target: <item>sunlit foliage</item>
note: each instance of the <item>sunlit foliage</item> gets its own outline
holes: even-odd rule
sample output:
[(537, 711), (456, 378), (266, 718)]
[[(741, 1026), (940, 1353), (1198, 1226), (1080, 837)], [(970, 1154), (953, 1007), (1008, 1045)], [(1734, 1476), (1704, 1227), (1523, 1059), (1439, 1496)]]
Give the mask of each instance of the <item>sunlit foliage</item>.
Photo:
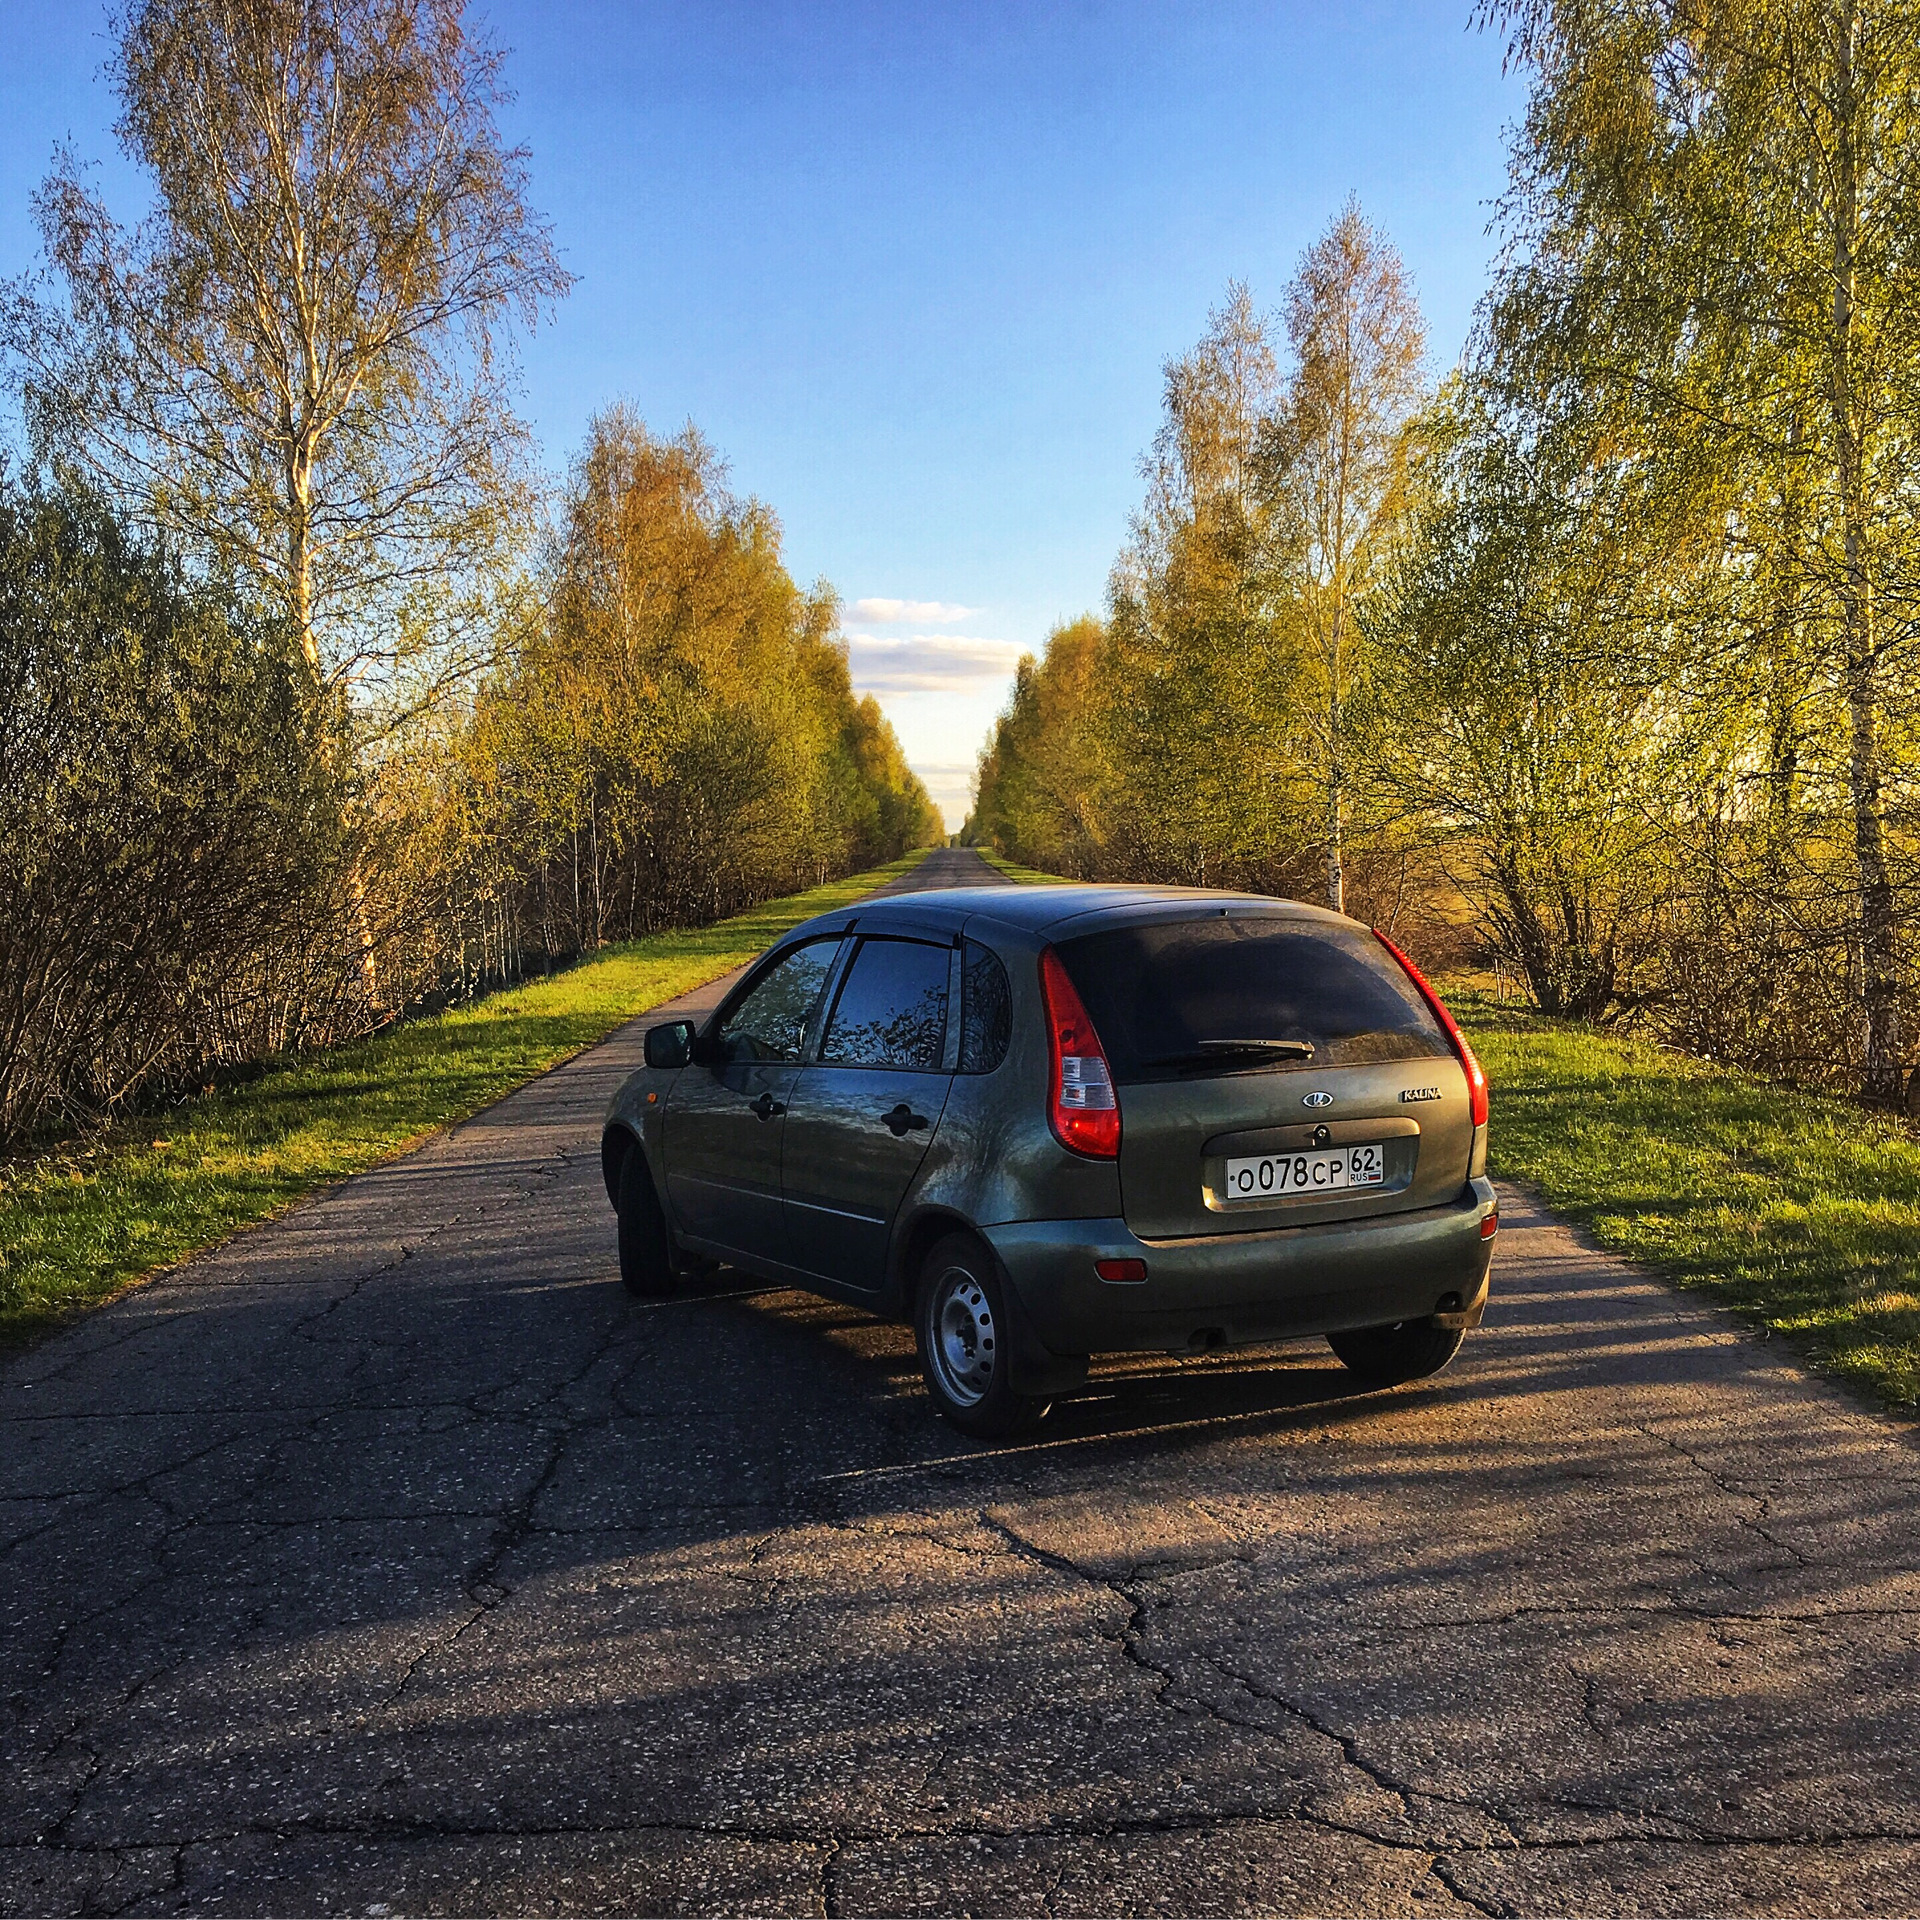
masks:
[(477, 994), (651, 928), (703, 922), (932, 841), (941, 825), (877, 705), (853, 697), (833, 593), (791, 581), (769, 510), (728, 493), (719, 460), (693, 432), (663, 443), (617, 407), (600, 418), (554, 505), (513, 409), (515, 336), (571, 283), (528, 196), (527, 156), (500, 139), (503, 62), (459, 0), (267, 0), (241, 7), (141, 0), (116, 18), (107, 74), (119, 94), (118, 142), (153, 188), (148, 217), (124, 227), (65, 153), (36, 197), (45, 268), (0, 289), (0, 340), (44, 479), (0, 490), (0, 1142), (63, 1131)]
[[(1351, 208), (1307, 257), (1285, 300), (1286, 340), (1236, 290), (1196, 353), (1171, 366), (1141, 532), (1116, 571), (1099, 667), (1065, 734), (1050, 661), (1025, 674), (983, 764), (974, 831), (1021, 861), (1063, 860), (1055, 818), (1077, 815), (1079, 866), (1115, 877), (1242, 879), (1339, 902), (1341, 873), (1366, 875), (1349, 912), (1407, 911), (1435, 953), (1468, 945), (1556, 1013), (1641, 1023), (1707, 1056), (1899, 1099), (1920, 1037), (1920, 438), (1920, 10), (1915, 0), (1773, 0), (1705, 9), (1688, 0), (1504, 0), (1485, 9), (1531, 88), (1499, 217), (1504, 246), (1463, 367), (1419, 407), (1418, 318), (1385, 244)], [(1348, 368), (1368, 375), (1366, 485), (1349, 492), (1324, 430), (1354, 396), (1318, 343), (1358, 340)], [(1088, 770), (1074, 800), (1037, 812), (1020, 798), (1062, 764)], [(1341, 279), (1375, 295), (1378, 323), (1353, 331)], [(1328, 539), (1326, 510), (1364, 505), (1352, 545)], [(1255, 487), (1233, 485), (1235, 446), (1261, 448)], [(1295, 453), (1306, 420), (1322, 423), (1312, 459)]]

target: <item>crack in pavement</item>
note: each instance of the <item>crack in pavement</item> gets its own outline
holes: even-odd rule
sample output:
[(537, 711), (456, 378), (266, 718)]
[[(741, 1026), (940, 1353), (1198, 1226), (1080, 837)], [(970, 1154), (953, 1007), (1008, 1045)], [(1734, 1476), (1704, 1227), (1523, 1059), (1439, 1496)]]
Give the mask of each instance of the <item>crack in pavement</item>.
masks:
[[(1131, 1587), (1030, 1540), (1003, 1521), (983, 1512), (978, 1518), (981, 1526), (1005, 1540), (1011, 1549), (1053, 1570), (1112, 1594), (1129, 1608), (1128, 1620), (1118, 1633), (1107, 1635), (1129, 1661), (1156, 1681), (1156, 1698), (1169, 1708), (1199, 1713), (1237, 1731), (1273, 1737), (1272, 1730), (1257, 1721), (1234, 1716), (1182, 1684), (1173, 1671), (1149, 1658), (1142, 1643), (1150, 1601)], [(1345, 1763), (1379, 1789), (1398, 1799), (1408, 1828), (1417, 1832), (1420, 1823), (1413, 1803), (1415, 1797), (1472, 1811), (1501, 1827), (1507, 1823), (1480, 1802), (1404, 1783), (1367, 1759), (1356, 1739), (1325, 1724), (1307, 1708), (1203, 1655), (1198, 1655), (1225, 1679), (1254, 1697), (1281, 1709), (1314, 1734), (1337, 1747)], [(1289, 1810), (1288, 1816), (1388, 1846), (1427, 1850), (1423, 1841), (1408, 1841), (1331, 1819), (1303, 1805)], [(1136, 1570), (1128, 1569), (1121, 1580), (1133, 1580)]]
[(1735, 1486), (1669, 1433), (1660, 1431), (1645, 1423), (1636, 1423), (1636, 1430), (1685, 1459), (1693, 1468), (1732, 1500), (1751, 1502), (1757, 1509), (1757, 1516), (1739, 1521), (1777, 1551), (1789, 1555), (1801, 1568), (1815, 1565), (1798, 1548), (1777, 1538), (1765, 1524), (1771, 1518), (1771, 1502), (1767, 1497)]

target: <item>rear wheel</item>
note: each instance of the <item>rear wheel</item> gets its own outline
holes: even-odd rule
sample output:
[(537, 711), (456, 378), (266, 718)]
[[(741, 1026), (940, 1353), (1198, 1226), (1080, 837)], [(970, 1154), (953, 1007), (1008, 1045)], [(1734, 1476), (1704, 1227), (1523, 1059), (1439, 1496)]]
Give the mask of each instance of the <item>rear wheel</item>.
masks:
[(960, 1430), (982, 1438), (1002, 1437), (1028, 1427), (1047, 1413), (1047, 1401), (1016, 1393), (1011, 1386), (1011, 1362), (1004, 1299), (993, 1260), (975, 1240), (957, 1233), (938, 1242), (923, 1264), (914, 1327), (927, 1388), (938, 1410)]
[(655, 1297), (673, 1292), (675, 1281), (671, 1244), (665, 1219), (642, 1150), (636, 1145), (628, 1150), (622, 1163), (617, 1188), (618, 1247), (622, 1282), (631, 1294)]
[(1370, 1387), (1394, 1386), (1440, 1373), (1453, 1359), (1462, 1343), (1463, 1332), (1438, 1327), (1429, 1318), (1328, 1335), (1328, 1344), (1346, 1368)]

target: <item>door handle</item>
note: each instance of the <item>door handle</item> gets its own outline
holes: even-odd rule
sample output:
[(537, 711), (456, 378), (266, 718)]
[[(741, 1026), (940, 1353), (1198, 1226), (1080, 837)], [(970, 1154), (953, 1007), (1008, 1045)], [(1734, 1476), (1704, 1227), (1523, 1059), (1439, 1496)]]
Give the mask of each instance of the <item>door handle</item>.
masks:
[(910, 1130), (925, 1129), (928, 1125), (927, 1118), (916, 1113), (904, 1101), (881, 1117), (897, 1139)]
[(785, 1105), (774, 1098), (770, 1091), (762, 1092), (758, 1100), (750, 1103), (750, 1109), (764, 1122), (784, 1114), (787, 1110)]

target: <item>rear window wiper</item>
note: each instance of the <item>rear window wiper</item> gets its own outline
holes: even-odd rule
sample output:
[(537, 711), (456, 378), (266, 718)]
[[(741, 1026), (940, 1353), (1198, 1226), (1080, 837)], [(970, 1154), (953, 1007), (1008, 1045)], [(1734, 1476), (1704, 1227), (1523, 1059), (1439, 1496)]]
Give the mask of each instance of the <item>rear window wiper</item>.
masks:
[(1143, 1063), (1150, 1067), (1173, 1067), (1211, 1064), (1233, 1058), (1286, 1058), (1309, 1061), (1315, 1054), (1315, 1043), (1304, 1039), (1249, 1039), (1200, 1040), (1190, 1049), (1178, 1053), (1151, 1058)]

